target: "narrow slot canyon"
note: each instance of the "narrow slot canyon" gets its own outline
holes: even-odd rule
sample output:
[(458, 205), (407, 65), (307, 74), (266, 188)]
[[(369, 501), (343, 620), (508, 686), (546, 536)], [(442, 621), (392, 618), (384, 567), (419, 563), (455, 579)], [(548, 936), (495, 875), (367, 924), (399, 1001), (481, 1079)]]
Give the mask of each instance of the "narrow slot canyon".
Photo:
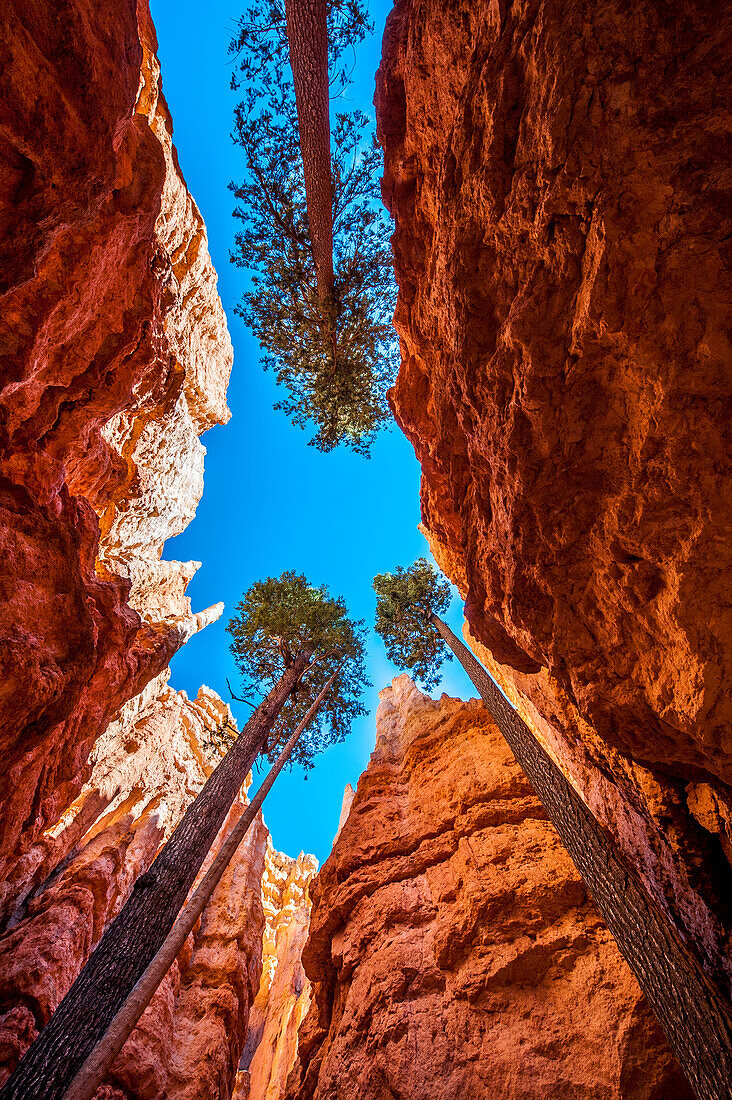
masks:
[[(229, 162), (196, 165), (218, 199), (204, 219), (183, 172), (196, 158), (195, 130), (162, 93), (168, 55), (178, 54), (171, 90), (192, 83), (217, 127), (214, 80), (237, 87), (225, 49), (244, 8), (202, 7), (194, 17), (216, 28), (221, 71), (209, 71), (206, 42), (165, 45), (174, 5), (148, 0), (0, 1), (0, 600), (0, 1089), (5, 1088), (128, 900), (270, 688), (232, 687), (232, 595), (264, 575), (322, 564), (308, 590), (353, 576), (355, 614), (373, 615), (373, 573), (425, 553), (452, 586), (451, 621), (546, 754), (558, 767), (720, 1002), (729, 1046), (703, 1052), (722, 1085), (693, 1082), (490, 711), (456, 663), (422, 691), (416, 672), (390, 664), (368, 634), (362, 702), (330, 741), (318, 726), (314, 758), (296, 757), (255, 819), (173, 963), (94, 1095), (97, 1100), (712, 1100), (732, 1097), (732, 758), (729, 419), (729, 8), (711, 3), (626, 0), (402, 0), (373, 4), (363, 46), (381, 59), (373, 83), (355, 73), (357, 110), (374, 111), (381, 191), (362, 200), (388, 212), (394, 282), (395, 375), (372, 461), (314, 456), (293, 427), (290, 453), (260, 407), (290, 400), (255, 375), (251, 315), (235, 300)], [(277, 754), (274, 735), (260, 753), (194, 879), (199, 884)], [(191, 528), (211, 560), (174, 561)], [(292, 668), (287, 642), (275, 634), (270, 647)], [(331, 81), (331, 128), (344, 128)], [(262, 7), (285, 26), (284, 1)], [(354, 138), (351, 171), (367, 156)], [(221, 439), (245, 455), (234, 467)], [(220, 507), (205, 511), (209, 483)]]

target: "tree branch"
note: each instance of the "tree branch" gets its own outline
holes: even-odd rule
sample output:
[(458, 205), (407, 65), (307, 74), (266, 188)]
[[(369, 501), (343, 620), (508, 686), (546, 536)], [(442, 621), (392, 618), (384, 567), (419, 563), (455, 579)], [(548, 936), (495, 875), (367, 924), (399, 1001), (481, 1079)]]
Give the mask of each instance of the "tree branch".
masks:
[(229, 681), (226, 677), (226, 683), (229, 690), (231, 696), (234, 700), (245, 703), (251, 707), (256, 710), (258, 705), (253, 704), (247, 699), (238, 696), (234, 693)]

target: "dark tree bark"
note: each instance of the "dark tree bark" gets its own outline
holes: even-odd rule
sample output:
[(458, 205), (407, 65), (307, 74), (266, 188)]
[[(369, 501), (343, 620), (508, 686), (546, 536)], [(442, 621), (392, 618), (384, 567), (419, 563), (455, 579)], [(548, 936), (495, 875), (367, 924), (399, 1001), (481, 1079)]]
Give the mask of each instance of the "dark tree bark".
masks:
[(172, 836), (146, 873), (139, 877), (130, 896), (116, 919), (110, 924), (68, 993), (2, 1090), (0, 1100), (60, 1100), (81, 1067), (166, 939), (212, 844), (230, 808), (284, 703), (309, 665), (309, 655), (298, 656), (253, 715), (186, 812)]
[(324, 303), (331, 299), (334, 284), (333, 251), (332, 193), (330, 149), (327, 0), (285, 0), (289, 48), (296, 98), (308, 217), (319, 296)]
[(557, 767), (469, 649), (434, 613), (430, 618), (469, 676), (538, 796), (659, 1021), (690, 1084), (699, 1100), (729, 1100), (732, 1095), (732, 1008), (725, 992), (713, 983), (693, 951), (681, 941), (680, 935), (648, 894), (637, 875), (616, 854), (613, 841)]

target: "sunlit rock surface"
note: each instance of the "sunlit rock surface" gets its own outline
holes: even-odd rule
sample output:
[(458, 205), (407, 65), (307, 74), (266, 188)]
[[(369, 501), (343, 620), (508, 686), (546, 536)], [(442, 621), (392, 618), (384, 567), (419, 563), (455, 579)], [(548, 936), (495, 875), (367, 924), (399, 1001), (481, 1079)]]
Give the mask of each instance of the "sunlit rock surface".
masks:
[[(147, 869), (220, 758), (219, 733), (226, 724), (235, 729), (229, 709), (216, 694), (203, 686), (196, 701), (168, 688), (161, 677), (158, 696), (132, 701), (95, 747), (96, 760), (89, 780), (59, 823), (28, 852), (22, 873), (12, 884), (13, 908), (0, 945), (0, 999), (5, 1009), (0, 1026), (0, 1072), (4, 1077), (59, 1003), (110, 920), (120, 909), (138, 876)], [(150, 1082), (175, 1095), (188, 1096), (181, 1083), (190, 1075), (190, 1057), (203, 1059), (215, 1082), (233, 1080), (248, 1013), (259, 979), (263, 918), (260, 886), (268, 840), (267, 830), (259, 818), (206, 908), (199, 926), (121, 1055), (119, 1077), (141, 1097), (158, 1095)], [(227, 831), (246, 803), (243, 792), (222, 832)], [(203, 1082), (199, 1096), (219, 1096), (213, 1085), (207, 1093)]]
[(310, 1006), (310, 984), (304, 974), (301, 955), (308, 934), (310, 910), (309, 885), (317, 869), (315, 857), (303, 853), (295, 860), (276, 851), (268, 844), (262, 887), (266, 923), (262, 949), (262, 977), (249, 1019), (248, 1034), (241, 1058), (233, 1100), (281, 1100), (285, 1095), (286, 1081), (296, 1059), (298, 1030)]
[(377, 746), (331, 854), (314, 882), (311, 933), (302, 958), (313, 985), (313, 1005), (300, 1033), (299, 1064), (290, 1081), (290, 1097), (338, 1100), (399, 1096), (403, 1100), (496, 1100), (651, 1098), (688, 1097), (663, 1038), (633, 978), (589, 900), (573, 866), (506, 745), (481, 704), (442, 697), (436, 702), (422, 695), (405, 675), (382, 692), (377, 718)]
[(337, 833), (336, 834), (336, 839), (347, 819), (355, 796), (355, 792), (351, 784), (349, 783), (345, 786), (343, 798)]
[(193, 632), (221, 613), (221, 605), (194, 615), (184, 591), (197, 563), (160, 562), (163, 542), (190, 522), (202, 491), (203, 454), (198, 434), (229, 416), (224, 397), (233, 355), (201, 217), (181, 177), (171, 139), (171, 122), (161, 90), (154, 32), (145, 0), (119, 0), (101, 5), (80, 0), (51, 9), (19, 2), (6, 4), (0, 53), (0, 375), (0, 734), (4, 779), (0, 808), (0, 879), (13, 883), (29, 864), (29, 851), (44, 843), (79, 796), (92, 768), (92, 747), (116, 711), (164, 671), (172, 654)]
[(375, 103), (385, 155), (384, 198), (396, 217), (394, 244), (402, 366), (392, 397), (395, 414), (422, 464), (422, 522), (436, 558), (466, 598), (466, 616), (477, 651), (639, 871), (649, 890), (699, 951), (715, 980), (729, 982), (730, 878), (732, 747), (730, 653), (729, 464), (723, 435), (729, 422), (729, 345), (726, 316), (729, 287), (723, 257), (731, 207), (723, 202), (728, 76), (719, 68), (729, 40), (730, 14), (701, 3), (579, 2), (560, 4), (398, 0), (387, 24)]

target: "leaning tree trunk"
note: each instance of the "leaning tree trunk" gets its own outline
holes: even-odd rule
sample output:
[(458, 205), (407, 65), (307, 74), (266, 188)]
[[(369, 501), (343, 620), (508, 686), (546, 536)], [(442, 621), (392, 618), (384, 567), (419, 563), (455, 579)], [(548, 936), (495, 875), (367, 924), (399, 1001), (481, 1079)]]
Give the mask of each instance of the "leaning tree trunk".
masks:
[(333, 252), (332, 191), (330, 155), (329, 92), (327, 18), (327, 0), (285, 0), (288, 42), (296, 97), (300, 143), (304, 176), (309, 226), (319, 294), (322, 303), (330, 303), (334, 286)]
[(208, 780), (147, 872), (138, 878), (128, 901), (107, 929), (68, 993), (0, 1093), (0, 1100), (61, 1100), (78, 1071), (105, 1031), (162, 945), (231, 806), (285, 701), (310, 663), (307, 656), (299, 656), (260, 705)]
[(103, 1036), (81, 1068), (65, 1095), (65, 1100), (90, 1100), (103, 1081), (116, 1057), (147, 1007), (213, 893), (229, 863), (260, 809), (265, 798), (292, 752), (298, 740), (321, 706), (340, 670), (341, 665), (324, 685), (316, 699), (285, 745), (251, 803), (243, 813), (225, 840), (198, 887), (186, 903), (163, 944)]
[(559, 769), (468, 648), (434, 613), (430, 618), (471, 679), (543, 805), (664, 1030), (679, 1063), (699, 1100), (729, 1100), (732, 1093), (732, 1008), (725, 993), (711, 981), (693, 951), (683, 943), (677, 931), (648, 894), (635, 872), (618, 857), (611, 839)]

